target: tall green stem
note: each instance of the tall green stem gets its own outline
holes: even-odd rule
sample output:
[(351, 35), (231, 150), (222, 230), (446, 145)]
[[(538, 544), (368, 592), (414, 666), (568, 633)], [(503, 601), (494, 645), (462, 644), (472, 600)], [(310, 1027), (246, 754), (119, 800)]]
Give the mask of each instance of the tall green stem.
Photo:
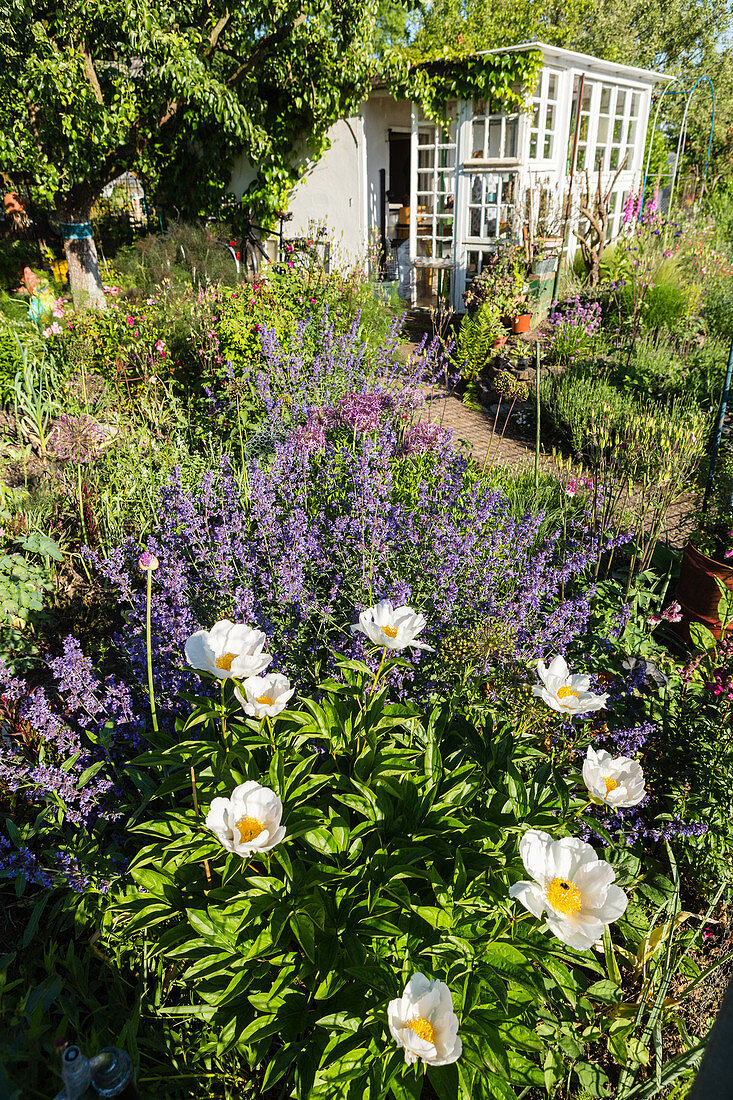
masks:
[(151, 634), (151, 607), (152, 585), (152, 568), (146, 568), (146, 637), (147, 659), (147, 670), (150, 710), (153, 730), (155, 735), (159, 733), (154, 691)]

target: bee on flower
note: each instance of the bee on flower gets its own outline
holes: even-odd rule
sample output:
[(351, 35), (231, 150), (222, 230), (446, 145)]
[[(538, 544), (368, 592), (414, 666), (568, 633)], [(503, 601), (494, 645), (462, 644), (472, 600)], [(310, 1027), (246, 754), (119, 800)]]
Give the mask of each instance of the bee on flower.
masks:
[(609, 863), (599, 859), (593, 847), (578, 838), (568, 836), (555, 841), (546, 831), (529, 830), (521, 837), (519, 853), (531, 881), (519, 881), (510, 887), (508, 896), (519, 901), (534, 917), (541, 918), (545, 913), (547, 927), (562, 942), (578, 950), (589, 950), (602, 935), (605, 926), (619, 919), (626, 910), (628, 899), (623, 890), (615, 885), (615, 872)]

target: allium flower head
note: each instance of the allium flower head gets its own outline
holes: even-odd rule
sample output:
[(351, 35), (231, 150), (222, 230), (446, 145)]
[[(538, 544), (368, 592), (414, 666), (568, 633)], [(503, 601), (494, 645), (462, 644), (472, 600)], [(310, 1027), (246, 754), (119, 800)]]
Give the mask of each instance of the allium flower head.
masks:
[(82, 464), (90, 463), (100, 452), (105, 439), (104, 429), (91, 417), (84, 414), (74, 417), (64, 414), (57, 419), (49, 433), (47, 446), (50, 453), (56, 458)]
[(381, 414), (389, 405), (389, 399), (385, 394), (369, 393), (349, 393), (340, 398), (336, 405), (337, 412), (342, 423), (347, 427), (355, 431), (366, 432), (378, 430), (380, 424)]
[(159, 567), (159, 562), (156, 556), (148, 551), (143, 551), (139, 558), (138, 565), (139, 569), (144, 572), (150, 570), (151, 572), (157, 570)]
[(410, 1066), (419, 1059), (427, 1064), (438, 1066), (455, 1062), (462, 1054), (462, 1042), (458, 1034), (459, 1023), (454, 1010), (449, 986), (438, 980), (431, 980), (419, 972), (411, 977), (404, 990), (402, 997), (391, 1001), (388, 1006), (388, 1020), (391, 1033), (397, 1044), (404, 1050), (405, 1062)]
[(443, 428), (438, 425), (423, 421), (414, 424), (406, 430), (401, 450), (401, 454), (408, 455), (418, 454), (439, 450), (450, 445), (453, 436), (451, 431)]
[(539, 830), (527, 830), (520, 841), (519, 850), (524, 866), (533, 881), (520, 881), (510, 886), (509, 895), (517, 900), (538, 919), (547, 912), (546, 923), (555, 936), (568, 946), (581, 950), (589, 950), (602, 935), (605, 926), (621, 917), (627, 908), (628, 900), (623, 890), (614, 884), (615, 874), (609, 863), (598, 859), (592, 846), (575, 837), (566, 837), (556, 841), (547, 833)]

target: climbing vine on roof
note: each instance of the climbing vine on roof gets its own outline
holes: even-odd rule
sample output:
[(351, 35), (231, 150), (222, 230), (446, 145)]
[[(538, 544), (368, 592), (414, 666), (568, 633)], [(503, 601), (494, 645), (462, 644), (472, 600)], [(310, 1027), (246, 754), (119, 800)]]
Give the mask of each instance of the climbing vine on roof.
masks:
[(407, 64), (394, 66), (387, 78), (388, 87), (395, 97), (409, 99), (420, 104), (426, 116), (438, 121), (443, 117), (447, 101), (454, 99), (491, 99), (503, 103), (508, 109), (525, 107), (528, 92), (536, 86), (543, 62), (540, 49), (519, 52), (483, 54), (469, 53), (463, 55), (438, 51), (407, 59)]

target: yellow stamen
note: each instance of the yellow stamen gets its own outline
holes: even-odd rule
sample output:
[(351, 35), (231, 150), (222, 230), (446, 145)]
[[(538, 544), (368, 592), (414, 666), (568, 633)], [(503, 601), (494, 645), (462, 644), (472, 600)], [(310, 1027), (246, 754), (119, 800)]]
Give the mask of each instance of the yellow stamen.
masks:
[(563, 878), (555, 878), (549, 885), (546, 892), (547, 900), (555, 911), (565, 916), (571, 916), (580, 911), (582, 907), (582, 898), (578, 887), (575, 883)]
[(603, 777), (606, 788), (606, 795), (610, 794), (613, 790), (617, 789), (620, 785), (618, 782), (611, 778), (607, 777)]
[(226, 653), (216, 660), (216, 667), (224, 671), (229, 672), (231, 671), (232, 662), (236, 659), (236, 654)]
[(407, 1027), (422, 1039), (434, 1044), (435, 1040), (435, 1033), (432, 1024), (427, 1020), (421, 1017), (419, 1017), (408, 1022)]
[(262, 697), (258, 697), (255, 701), (259, 704), (271, 706), (274, 705), (274, 700), (267, 695), (263, 695)]
[(241, 843), (247, 843), (256, 838), (263, 831), (264, 827), (263, 823), (257, 819), (252, 817), (246, 816), (236, 823), (235, 828), (239, 831)]
[(392, 639), (396, 637), (398, 633), (398, 628), (390, 626), (382, 627), (382, 632), (387, 636)]
[(569, 696), (573, 696), (577, 699), (579, 698), (579, 694), (574, 689), (569, 686), (564, 686), (559, 689), (557, 693), (558, 699), (563, 699)]

